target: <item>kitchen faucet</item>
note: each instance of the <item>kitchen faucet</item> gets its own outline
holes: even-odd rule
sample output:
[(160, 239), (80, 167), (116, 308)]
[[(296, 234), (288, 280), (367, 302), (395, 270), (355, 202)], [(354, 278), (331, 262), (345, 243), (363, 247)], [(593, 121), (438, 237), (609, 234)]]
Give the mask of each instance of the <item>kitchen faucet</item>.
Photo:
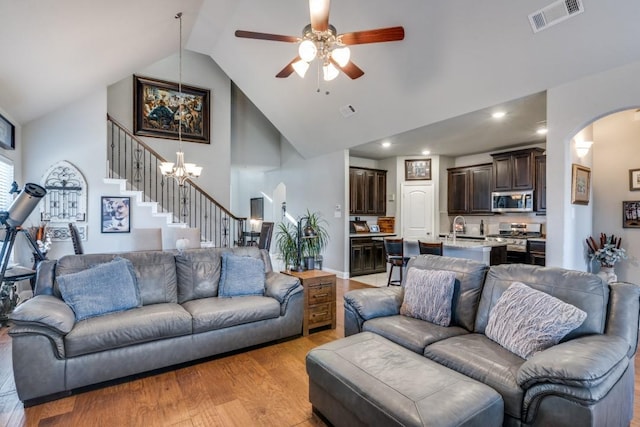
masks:
[(459, 218), (460, 219), (462, 220), (463, 227), (463, 231), (466, 226), (466, 222), (463, 216), (456, 216), (453, 221), (453, 227), (452, 225), (453, 231), (453, 242), (457, 241), (456, 240), (456, 224)]

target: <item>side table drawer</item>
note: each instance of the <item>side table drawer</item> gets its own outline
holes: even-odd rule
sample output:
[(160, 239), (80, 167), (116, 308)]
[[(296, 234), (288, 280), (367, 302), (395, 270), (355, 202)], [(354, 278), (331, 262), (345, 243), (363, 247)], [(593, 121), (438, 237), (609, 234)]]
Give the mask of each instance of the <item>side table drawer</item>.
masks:
[(324, 303), (331, 302), (335, 299), (334, 291), (334, 286), (330, 283), (324, 283), (313, 286), (308, 288), (308, 304), (312, 305)]
[(321, 304), (313, 307), (310, 307), (309, 312), (309, 324), (311, 325), (322, 322), (332, 321), (333, 314), (332, 311), (332, 303)]

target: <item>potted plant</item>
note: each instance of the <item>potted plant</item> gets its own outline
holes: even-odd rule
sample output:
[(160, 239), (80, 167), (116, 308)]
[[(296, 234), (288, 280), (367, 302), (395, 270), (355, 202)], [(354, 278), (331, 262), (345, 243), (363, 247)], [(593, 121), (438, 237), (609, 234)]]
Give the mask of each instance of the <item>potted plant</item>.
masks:
[(328, 224), (326, 220), (322, 218), (319, 212), (310, 212), (308, 209), (306, 215), (308, 225), (312, 227), (315, 232), (315, 237), (313, 238), (303, 240), (303, 254), (308, 259), (307, 264), (310, 269), (312, 264), (318, 269), (322, 269), (322, 253), (328, 244), (329, 240), (329, 236), (327, 228)]
[[(311, 226), (313, 229), (315, 236), (311, 238), (304, 238), (300, 240), (301, 242), (300, 250), (303, 264), (308, 269), (313, 269), (317, 262), (317, 268), (321, 268), (322, 264), (322, 252), (327, 246), (329, 239), (329, 235), (327, 229), (327, 222), (322, 218), (318, 212), (313, 212), (308, 211), (302, 218), (302, 227)], [(298, 268), (298, 231), (297, 226), (285, 221), (278, 223), (275, 239), (276, 247), (279, 253), (279, 258), (283, 260), (286, 269)]]
[(279, 254), (279, 259), (283, 260), (286, 270), (292, 269), (297, 261), (297, 227), (288, 222), (278, 222), (275, 239), (275, 243)]
[(615, 264), (621, 260), (627, 258), (625, 249), (621, 247), (621, 237), (616, 237), (613, 235), (608, 236), (601, 232), (599, 243), (592, 237), (586, 238), (590, 259), (598, 261), (600, 265), (600, 270), (597, 274), (609, 283), (617, 281), (617, 276), (614, 270)]

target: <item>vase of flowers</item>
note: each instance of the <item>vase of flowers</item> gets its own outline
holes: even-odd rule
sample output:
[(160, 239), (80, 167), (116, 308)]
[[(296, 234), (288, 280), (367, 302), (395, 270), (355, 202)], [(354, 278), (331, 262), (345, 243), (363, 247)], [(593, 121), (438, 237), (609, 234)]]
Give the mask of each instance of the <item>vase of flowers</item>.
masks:
[(598, 243), (592, 236), (586, 240), (591, 261), (596, 260), (600, 265), (600, 270), (597, 274), (604, 279), (607, 283), (611, 283), (617, 281), (617, 276), (615, 273), (615, 264), (621, 260), (627, 258), (625, 249), (621, 247), (621, 237), (616, 237), (613, 235), (608, 236), (602, 232)]

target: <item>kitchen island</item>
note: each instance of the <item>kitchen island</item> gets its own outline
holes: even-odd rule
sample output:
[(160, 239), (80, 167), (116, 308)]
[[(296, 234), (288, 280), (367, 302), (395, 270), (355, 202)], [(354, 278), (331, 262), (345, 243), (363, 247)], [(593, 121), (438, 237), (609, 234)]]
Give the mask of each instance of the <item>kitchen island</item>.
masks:
[[(435, 239), (432, 237), (428, 236), (419, 240), (425, 242), (443, 243), (443, 255), (451, 257), (469, 259), (485, 263), (487, 265), (493, 265), (506, 263), (506, 243), (499, 242), (458, 238), (454, 241), (450, 238), (441, 238)], [(405, 239), (404, 248), (404, 252), (405, 256), (419, 256), (418, 239), (414, 240)]]

